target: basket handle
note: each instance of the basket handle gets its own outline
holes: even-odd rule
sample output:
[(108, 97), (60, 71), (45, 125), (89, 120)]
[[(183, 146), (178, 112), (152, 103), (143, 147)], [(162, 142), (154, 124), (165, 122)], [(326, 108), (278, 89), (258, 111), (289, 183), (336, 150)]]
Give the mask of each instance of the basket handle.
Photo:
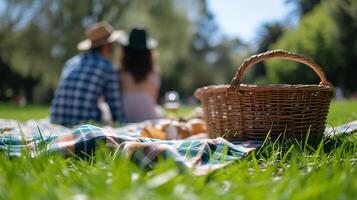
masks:
[(232, 80), (228, 89), (228, 91), (238, 91), (238, 90), (240, 86), (240, 82), (243, 75), (247, 68), (266, 59), (275, 58), (279, 58), (287, 60), (295, 61), (306, 65), (310, 67), (319, 77), (320, 81), (319, 85), (328, 86), (333, 87), (331, 83), (327, 80), (323, 71), (321, 67), (313, 61), (310, 59), (293, 53), (282, 50), (271, 50), (273, 51), (269, 51), (255, 55), (252, 56), (245, 60), (244, 61), (239, 68), (235, 76)]

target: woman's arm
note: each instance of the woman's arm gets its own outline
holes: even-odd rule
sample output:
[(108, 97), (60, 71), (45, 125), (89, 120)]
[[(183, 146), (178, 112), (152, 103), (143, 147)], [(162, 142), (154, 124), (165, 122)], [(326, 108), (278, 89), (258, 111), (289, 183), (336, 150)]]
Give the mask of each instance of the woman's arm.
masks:
[(155, 102), (157, 102), (159, 94), (159, 92), (161, 84), (160, 75), (158, 73), (154, 72), (150, 74), (150, 82), (152, 86), (151, 89), (150, 93)]

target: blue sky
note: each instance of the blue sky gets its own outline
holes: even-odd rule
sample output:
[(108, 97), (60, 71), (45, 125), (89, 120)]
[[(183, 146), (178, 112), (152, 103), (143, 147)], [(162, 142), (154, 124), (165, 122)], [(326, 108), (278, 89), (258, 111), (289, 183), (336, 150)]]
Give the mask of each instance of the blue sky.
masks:
[(216, 20), (223, 33), (233, 37), (237, 36), (247, 42), (253, 43), (257, 36), (257, 32), (261, 24), (265, 22), (275, 21), (280, 20), (287, 16), (293, 9), (291, 4), (286, 5), (284, 0), (208, 0), (209, 4), (211, 10), (215, 15)]

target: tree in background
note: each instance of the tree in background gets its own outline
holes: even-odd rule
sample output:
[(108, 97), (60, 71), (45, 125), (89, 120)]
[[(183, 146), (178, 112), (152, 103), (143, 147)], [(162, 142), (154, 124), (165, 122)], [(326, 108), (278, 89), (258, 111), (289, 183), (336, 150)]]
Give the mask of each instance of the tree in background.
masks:
[(13, 70), (12, 61), (17, 59), (16, 57), (19, 53), (17, 48), (27, 42), (31, 38), (30, 34), (26, 37), (22, 38), (20, 32), (28, 21), (30, 11), (36, 9), (31, 0), (6, 0), (2, 2), (4, 7), (0, 13), (0, 80), (0, 99), (6, 99), (17, 96), (23, 93), (27, 95), (29, 100), (32, 100), (33, 95), (32, 88), (38, 85), (40, 80), (39, 78), (34, 76), (32, 72), (22, 73), (18, 68)]
[[(347, 95), (357, 90), (357, 82), (355, 76), (357, 73), (356, 63), (357, 49), (357, 39), (356, 35), (357, 27), (357, 16), (356, 18), (357, 3), (348, 0), (344, 1), (331, 0), (322, 3), (315, 7), (315, 9), (302, 17), (298, 26), (294, 29), (286, 30), (283, 35), (272, 47), (275, 49), (283, 49), (305, 55), (311, 58), (323, 67), (328, 79), (336, 86), (340, 86)], [(306, 66), (293, 62), (287, 62), (279, 60), (268, 61), (267, 68), (268, 79), (265, 81), (273, 82), (296, 83), (318, 83), (318, 77), (310, 70)]]
[(212, 13), (208, 9), (206, 0), (200, 0), (195, 3), (195, 8), (192, 15), (192, 33), (193, 33), (191, 42), (188, 47), (188, 52), (185, 57), (181, 58), (172, 68), (169, 76), (163, 77), (161, 94), (169, 90), (177, 90), (181, 96), (186, 97), (192, 95), (195, 89), (203, 85), (207, 85), (212, 83), (213, 76), (210, 72), (210, 67), (206, 59), (206, 55), (212, 50), (211, 37), (217, 34), (217, 26), (215, 23)]
[[(274, 22), (270, 23), (267, 23), (263, 24), (258, 33), (259, 35), (258, 42), (257, 53), (259, 53), (267, 51), (271, 49), (271, 45), (273, 45), (283, 34), (285, 27), (282, 23), (278, 22)], [(266, 66), (264, 62), (261, 62), (256, 64), (252, 70), (252, 75), (251, 75), (255, 82), (260, 82), (260, 79), (265, 79), (266, 73)]]
[[(0, 10), (0, 70), (7, 73), (0, 73), (0, 80), (6, 80), (10, 77), (17, 82), (9, 85), (10, 81), (0, 81), (1, 94), (0, 98), (6, 98), (10, 90), (16, 94), (22, 91), (29, 99), (33, 95), (36, 101), (43, 100), (49, 100), (58, 80), (64, 61), (77, 53), (76, 44), (85, 38), (84, 32), (87, 27), (95, 22), (103, 20), (109, 21), (114, 27), (128, 31), (133, 26), (138, 25), (148, 27), (150, 35), (159, 41), (160, 63), (162, 78), (162, 86), (161, 95), (168, 90), (178, 90), (183, 97), (190, 97), (195, 89), (204, 85), (228, 83), (242, 60), (252, 54), (251, 47), (237, 38), (227, 38), (220, 31), (213, 14), (209, 9), (206, 0), (157, 0), (153, 1), (133, 0), (128, 1), (106, 0), (89, 0), (85, 3), (71, 0), (4, 0), (4, 9)], [(286, 2), (295, 4), (300, 18), (296, 26), (286, 25), (280, 22), (275, 22), (263, 24), (259, 32), (258, 45), (254, 45), (259, 52), (277, 48), (283, 49), (306, 55), (310, 57), (323, 66), (328, 78), (335, 85), (340, 86), (348, 92), (357, 90), (357, 84), (355, 78), (356, 71), (357, 43), (355, 33), (357, 32), (356, 1), (346, 0), (287, 0)], [(318, 82), (316, 75), (306, 67), (292, 62), (284, 62), (279, 59), (266, 64), (261, 63), (256, 66), (244, 76), (244, 80), (254, 80), (258, 82), (314, 83)]]
[(84, 4), (78, 1), (38, 0), (8, 0), (4, 2), (5, 9), (1, 13), (2, 22), (9, 21), (8, 23), (0, 23), (0, 30), (5, 30), (0, 38), (0, 56), (10, 65), (12, 70), (20, 74), (24, 77), (29, 77), (34, 81), (22, 84), (27, 98), (31, 101), (36, 86), (38, 92), (35, 97), (38, 99), (48, 99), (49, 95), (56, 84), (64, 61), (76, 53), (76, 44), (82, 39), (85, 28), (90, 24), (98, 20), (108, 17), (102, 13), (108, 14), (103, 9), (111, 9), (115, 13), (121, 13), (121, 9), (126, 6), (126, 2), (119, 4), (110, 8), (109, 4), (113, 5), (116, 1), (102, 1), (94, 0), (88, 1)]
[[(128, 31), (134, 26), (138, 25), (147, 27), (151, 36), (158, 40), (160, 56), (159, 62), (162, 76), (162, 87), (161, 94), (169, 90), (178, 90), (183, 97), (191, 96), (196, 88), (209, 84), (226, 83), (232, 78), (242, 54), (249, 48), (236, 38), (225, 38), (219, 29), (214, 19), (214, 15), (209, 11), (206, 0), (165, 0), (151, 1), (135, 0), (127, 1), (105, 0), (89, 0), (85, 3), (71, 0), (30, 0), (26, 1), (8, 0), (4, 3), (11, 11), (22, 8), (21, 13), (29, 13), (20, 17), (17, 28), (12, 32), (6, 32), (4, 37), (0, 37), (0, 49), (0, 55), (5, 57), (12, 70), (24, 76), (37, 80), (36, 84), (29, 84), (27, 89), (32, 95), (34, 88), (37, 100), (49, 99), (56, 85), (64, 62), (78, 52), (75, 45), (85, 37), (84, 32), (87, 27), (95, 22), (103, 20), (109, 21), (114, 27)], [(11, 52), (6, 52), (6, 48), (11, 48)], [(5, 13), (9, 19), (12, 14)]]
[(316, 6), (322, 2), (322, 0), (286, 0), (287, 3), (291, 3), (295, 4), (296, 8), (296, 10), (299, 16), (303, 16), (312, 11)]
[[(335, 29), (335, 26), (328, 12), (328, 8), (327, 4), (322, 4), (309, 14), (302, 17), (299, 26), (294, 30), (287, 30), (284, 34), (273, 47), (275, 49), (283, 49), (305, 55), (311, 58), (322, 66), (326, 74), (328, 79), (334, 83), (337, 81), (336, 73), (338, 73), (339, 60), (338, 53), (335, 48), (335, 42), (332, 33)], [(267, 65), (268, 79), (273, 82), (294, 83), (318, 83), (318, 76), (306, 66), (295, 62), (288, 62), (277, 59), (276, 60), (268, 61)]]
[(335, 22), (336, 26), (337, 33), (334, 32), (336, 44), (335, 49), (339, 54), (339, 58), (338, 58), (341, 62), (340, 66), (338, 69), (339, 78), (337, 84), (338, 85), (344, 88), (347, 94), (357, 91), (357, 26), (357, 1), (347, 0), (332, 0), (330, 6), (330, 8), (334, 22)]
[(192, 96), (192, 95), (197, 88), (208, 85), (229, 83), (235, 73), (237, 65), (241, 62), (242, 58), (249, 49), (247, 45), (237, 38), (226, 38), (220, 31), (213, 14), (209, 9), (206, 0), (195, 0), (195, 8), (191, 19), (192, 23), (193, 37), (186, 56), (179, 60), (173, 68), (172, 75), (163, 78), (162, 93), (168, 90), (177, 90), (183, 98)]
[[(267, 22), (261, 25), (260, 29), (258, 31), (258, 35), (257, 48), (256, 53), (261, 53), (272, 49), (272, 45), (276, 43), (288, 28), (294, 28), (285, 22), (279, 21), (274, 22)], [(309, 13), (318, 5), (321, 3), (321, 0), (285, 0), (286, 4), (295, 4), (295, 10), (290, 15), (297, 16), (300, 18)], [(266, 66), (265, 62), (260, 62), (255, 65), (250, 74), (250, 80), (259, 83), (265, 82), (267, 80), (266, 75), (267, 75), (266, 70)]]
[[(75, 45), (84, 38), (84, 32), (87, 27), (95, 22), (103, 20), (108, 21), (116, 27), (128, 31), (132, 26), (141, 25), (148, 27), (151, 35), (159, 40), (160, 45), (159, 49), (161, 53), (160, 64), (162, 66), (164, 75), (176, 62), (176, 60), (185, 55), (189, 45), (191, 36), (190, 30), (190, 22), (186, 15), (180, 7), (176, 5), (175, 1), (166, 0), (156, 1), (143, 1), (137, 0), (127, 1), (105, 0), (90, 0), (85, 3), (79, 1), (63, 0), (29, 0), (25, 1), (13, 0), (7, 0), (4, 4), (5, 8), (0, 14), (1, 18), (0, 23), (0, 55), (3, 60), (11, 66), (11, 70), (19, 73), (26, 78), (27, 76), (40, 81), (40, 87), (36, 87), (40, 95), (36, 95), (37, 99), (42, 99), (42, 95), (47, 96), (53, 92), (46, 93), (46, 91), (53, 89), (57, 83), (63, 64), (66, 60), (78, 52)], [(36, 85), (33, 85), (27, 89), (32, 93)]]

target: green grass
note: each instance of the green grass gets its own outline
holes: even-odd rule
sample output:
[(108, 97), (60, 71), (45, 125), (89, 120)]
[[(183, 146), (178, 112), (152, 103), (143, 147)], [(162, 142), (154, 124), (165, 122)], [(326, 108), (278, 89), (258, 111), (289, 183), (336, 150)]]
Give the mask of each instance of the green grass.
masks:
[[(144, 171), (121, 157), (114, 158), (104, 149), (97, 153), (95, 159), (87, 161), (71, 158), (66, 158), (56, 155), (43, 155), (35, 159), (29, 158), (25, 153), (23, 157), (9, 160), (4, 153), (0, 153), (0, 199), (220, 199), (355, 199), (357, 195), (357, 135), (353, 135), (335, 140), (336, 147), (320, 145), (313, 147), (304, 142), (285, 141), (281, 142), (267, 141), (263, 148), (238, 162), (207, 176), (195, 177), (188, 171), (180, 173), (172, 161), (160, 162), (153, 171)], [(339, 124), (356, 119), (357, 105), (356, 101), (333, 102), (328, 118), (330, 124)], [(14, 114), (16, 109), (10, 109)], [(47, 111), (46, 106), (42, 109)]]
[[(24, 121), (32, 119), (38, 119), (45, 118), (49, 116), (49, 106), (47, 105), (30, 105), (23, 107), (16, 106), (15, 104), (7, 103), (1, 103), (0, 101), (0, 118), (7, 119), (15, 119), (20, 121)], [(182, 117), (186, 115), (187, 113), (191, 112), (194, 107), (192, 106), (183, 106), (177, 111), (176, 115)]]
[(21, 121), (25, 121), (31, 119), (39, 119), (48, 117), (49, 113), (49, 106), (45, 105), (30, 105), (23, 107), (16, 106), (15, 104), (7, 103), (0, 103), (0, 118), (11, 119), (15, 119)]
[[(31, 119), (39, 119), (48, 117), (49, 113), (49, 106), (45, 105), (31, 105), (23, 107), (19, 107), (13, 104), (7, 103), (0, 103), (0, 118), (11, 119), (15, 119), (21, 121), (25, 121)], [(327, 119), (327, 123), (336, 126), (353, 120), (357, 120), (357, 100), (345, 100), (341, 101), (333, 102), (330, 107), (330, 112)], [(182, 106), (177, 112), (178, 116), (182, 117), (191, 112), (194, 107), (190, 106)]]
[(357, 100), (349, 100), (347, 101), (341, 101), (333, 102), (330, 107), (330, 111), (327, 119), (327, 123), (336, 126), (350, 121), (357, 120)]

